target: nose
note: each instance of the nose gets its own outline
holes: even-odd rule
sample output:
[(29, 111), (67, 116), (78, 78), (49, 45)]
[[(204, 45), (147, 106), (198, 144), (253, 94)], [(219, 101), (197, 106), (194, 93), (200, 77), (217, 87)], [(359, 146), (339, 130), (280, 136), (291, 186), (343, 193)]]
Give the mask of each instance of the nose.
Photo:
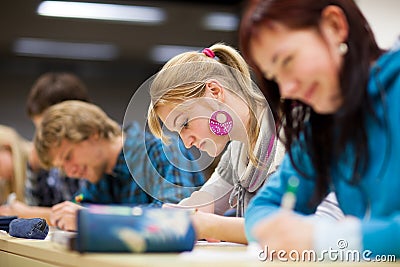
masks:
[(190, 134), (186, 131), (183, 130), (180, 132), (180, 136), (186, 148), (191, 148), (193, 146), (195, 138)]
[(299, 92), (298, 88), (298, 84), (294, 80), (290, 80), (286, 79), (287, 80), (279, 80), (278, 82), (280, 90), (281, 97), (291, 99), (297, 98), (297, 93)]
[(63, 170), (67, 176), (72, 177), (76, 177), (78, 169), (77, 165), (76, 164), (68, 163), (64, 163), (62, 167)]

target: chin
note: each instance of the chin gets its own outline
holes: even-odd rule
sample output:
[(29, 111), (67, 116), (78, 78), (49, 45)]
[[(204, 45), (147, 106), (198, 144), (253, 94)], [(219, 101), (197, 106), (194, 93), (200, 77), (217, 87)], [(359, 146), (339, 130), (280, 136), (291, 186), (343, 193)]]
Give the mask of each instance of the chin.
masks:
[(207, 152), (209, 156), (214, 157), (214, 158), (220, 155), (224, 150), (224, 148), (216, 148), (210, 151), (210, 150), (205, 151)]
[(327, 115), (335, 113), (338, 110), (334, 108), (324, 107), (318, 108), (320, 107), (315, 107), (314, 110), (316, 113), (324, 115)]
[(96, 184), (100, 179), (100, 177), (88, 176), (87, 178), (83, 178), (89, 181), (91, 183)]
[(212, 151), (206, 150), (203, 152), (205, 152), (211, 157), (216, 157), (217, 156), (216, 151)]
[(209, 156), (214, 157), (214, 158), (218, 156), (224, 151), (225, 151), (225, 147), (227, 146), (229, 142), (217, 142), (213, 141), (206, 144), (208, 145), (204, 147), (203, 151), (207, 153)]
[(331, 101), (319, 102), (317, 104), (311, 105), (314, 111), (317, 113), (325, 115), (336, 113), (340, 108), (342, 104), (342, 101), (338, 100), (329, 100)]
[(211, 157), (217, 157), (221, 152), (220, 150), (219, 152), (215, 146), (214, 149), (207, 149), (203, 151), (205, 152)]

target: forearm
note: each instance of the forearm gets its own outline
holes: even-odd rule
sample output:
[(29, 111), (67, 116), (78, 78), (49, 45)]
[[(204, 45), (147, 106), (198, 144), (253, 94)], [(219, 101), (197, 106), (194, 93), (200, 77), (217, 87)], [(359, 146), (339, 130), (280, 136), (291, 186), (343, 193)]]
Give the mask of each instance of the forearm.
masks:
[(230, 207), (229, 203), (229, 199), (233, 186), (224, 180), (220, 178), (213, 180), (216, 175), (216, 173), (214, 173), (211, 179), (207, 181), (199, 191), (200, 192), (205, 192), (209, 194), (212, 198), (214, 205), (214, 213), (219, 215), (223, 215)]
[(42, 218), (46, 220), (49, 225), (51, 225), (50, 220), (51, 208), (47, 207), (32, 206), (28, 206), (28, 208), (17, 212), (17, 216), (21, 218)]
[(203, 222), (201, 226), (202, 229), (198, 232), (198, 239), (205, 239), (209, 238), (229, 242), (247, 244), (247, 240), (245, 235), (244, 226), (244, 218), (232, 217), (227, 217), (214, 214), (206, 214), (210, 217), (205, 223)]

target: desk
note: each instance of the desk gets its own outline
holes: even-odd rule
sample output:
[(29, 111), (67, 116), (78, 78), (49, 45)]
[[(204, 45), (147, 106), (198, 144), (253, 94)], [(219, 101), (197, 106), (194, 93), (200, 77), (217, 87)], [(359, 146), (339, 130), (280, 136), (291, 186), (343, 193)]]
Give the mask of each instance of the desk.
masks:
[[(8, 235), (7, 233), (0, 231), (0, 267), (16, 267), (20, 266), (29, 267), (44, 266), (48, 267), (53, 266), (79, 266), (92, 267), (131, 266), (172, 266), (176, 267), (185, 266), (196, 266), (207, 267), (213, 261), (202, 261), (198, 262), (190, 259), (189, 253), (180, 254), (178, 253), (165, 253), (161, 254), (150, 253), (144, 254), (122, 253), (91, 253), (81, 254), (77, 252), (68, 250), (60, 245), (49, 240), (38, 240), (15, 238)], [(246, 251), (246, 247), (237, 245), (227, 246), (213, 246), (199, 245), (192, 251), (202, 252), (206, 251), (225, 250), (229, 249), (232, 252), (242, 252)], [(233, 260), (229, 262), (229, 266), (255, 266), (260, 264), (255, 255), (254, 261), (250, 262), (245, 259), (238, 261), (237, 257)]]
[[(276, 266), (305, 266), (305, 262), (262, 262), (257, 259), (257, 255), (247, 252), (247, 247), (239, 245), (217, 245), (197, 244), (192, 252), (160, 254), (152, 253), (141, 254), (121, 253), (91, 253), (81, 254), (77, 252), (67, 250), (59, 245), (48, 240), (39, 240), (23, 239), (10, 237), (7, 233), (0, 231), (0, 266), (5, 267), (18, 267), (59, 266), (68, 267), (72, 266), (99, 267), (134, 266), (145, 267), (143, 266), (184, 267), (206, 267), (217, 266), (222, 267), (227, 266), (231, 267)], [(357, 266), (374, 266), (373, 263), (313, 263), (306, 263), (311, 266), (330, 264), (330, 266), (334, 265)], [(394, 266), (393, 264), (387, 263), (379, 266)]]

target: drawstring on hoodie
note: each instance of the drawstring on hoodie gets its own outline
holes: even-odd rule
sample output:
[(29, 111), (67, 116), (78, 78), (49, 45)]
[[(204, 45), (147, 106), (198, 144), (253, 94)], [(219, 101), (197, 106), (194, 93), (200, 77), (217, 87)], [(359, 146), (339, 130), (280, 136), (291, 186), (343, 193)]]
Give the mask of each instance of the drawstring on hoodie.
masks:
[(237, 214), (236, 212), (236, 217), (243, 217), (244, 213), (244, 204), (245, 190), (238, 180), (238, 183), (236, 184), (235, 185), (233, 190), (230, 196), (229, 200), (229, 204), (231, 208), (235, 208), (236, 206)]

